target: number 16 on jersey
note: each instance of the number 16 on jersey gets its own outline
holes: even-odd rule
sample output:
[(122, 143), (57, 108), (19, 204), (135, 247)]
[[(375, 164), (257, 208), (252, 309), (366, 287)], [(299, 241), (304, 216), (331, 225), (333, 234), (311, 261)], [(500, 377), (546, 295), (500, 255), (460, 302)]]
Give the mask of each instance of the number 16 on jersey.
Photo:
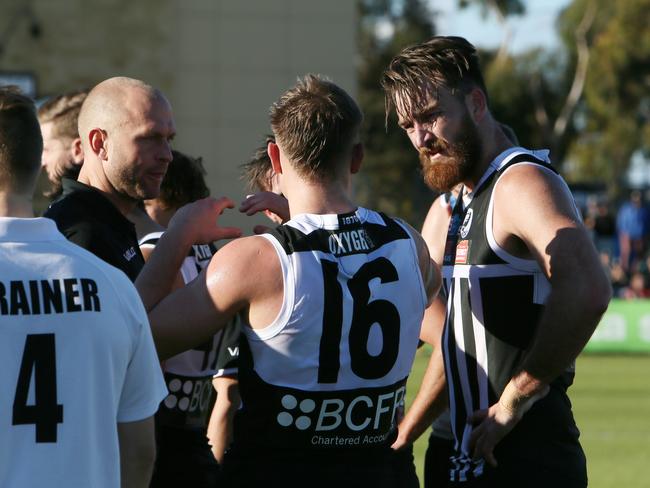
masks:
[[(349, 334), (349, 347), (352, 371), (362, 379), (377, 379), (387, 374), (395, 364), (399, 351), (400, 317), (397, 309), (393, 303), (382, 299), (370, 300), (369, 282), (374, 279), (379, 279), (382, 284), (398, 281), (399, 277), (394, 265), (386, 258), (381, 257), (362, 265), (348, 281), (348, 288), (353, 299), (353, 311)], [(333, 383), (337, 381), (340, 365), (339, 350), (343, 324), (342, 307), (343, 307), (342, 288), (337, 278), (339, 272), (337, 262), (321, 261), (325, 291), (323, 322), (323, 332), (321, 340), (318, 379), (318, 383)], [(376, 324), (382, 332), (382, 349), (375, 357), (368, 352), (367, 347), (371, 327)]]

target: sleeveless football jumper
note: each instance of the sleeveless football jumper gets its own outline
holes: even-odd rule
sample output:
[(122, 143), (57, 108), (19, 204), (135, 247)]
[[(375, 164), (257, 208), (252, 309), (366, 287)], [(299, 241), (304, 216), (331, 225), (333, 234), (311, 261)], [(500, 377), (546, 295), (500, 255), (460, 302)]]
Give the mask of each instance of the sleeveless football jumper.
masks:
[[(497, 244), (492, 232), (493, 210), (493, 192), (501, 176), (515, 164), (533, 164), (557, 174), (546, 157), (546, 151), (531, 152), (517, 147), (503, 153), (493, 161), (470, 197), (458, 198), (450, 222), (443, 262), (443, 285), (448, 297), (446, 321), (443, 333), (443, 349), (449, 396), (452, 428), (455, 440), (455, 454), (452, 458), (451, 481), (464, 482), (482, 475), (486, 467), (483, 460), (471, 461), (469, 443), (472, 427), (466, 420), (476, 410), (486, 409), (497, 402), (506, 385), (515, 373), (532, 341), (551, 285), (536, 260), (519, 258), (509, 254)], [(571, 368), (552, 382), (550, 393), (531, 408), (515, 428), (497, 446), (495, 453), (501, 471), (506, 472), (510, 466), (532, 462), (542, 466), (550, 473), (561, 473), (568, 479), (579, 479), (586, 475), (584, 455), (578, 442), (579, 434), (573, 418), (566, 391), (573, 381), (574, 372)]]
[[(329, 473), (354, 473), (357, 468), (367, 473), (366, 481), (378, 478), (390, 458), (390, 446), (396, 436), (396, 414), (403, 406), (406, 383), (417, 347), (420, 327), (427, 300), (414, 240), (403, 224), (382, 214), (360, 207), (354, 213), (322, 215), (302, 214), (262, 237), (274, 246), (281, 265), (284, 283), (284, 302), (278, 315), (270, 325), (261, 329), (244, 328), (240, 350), (239, 376), (242, 405), (235, 418), (233, 453), (241, 453), (240, 466), (257, 466), (262, 470), (260, 463), (280, 463), (273, 473), (257, 474), (283, 486), (296, 486), (311, 473), (311, 486), (324, 482)], [(343, 485), (351, 480), (334, 477)], [(250, 469), (243, 476), (255, 476)], [(242, 486), (248, 485), (237, 475)]]

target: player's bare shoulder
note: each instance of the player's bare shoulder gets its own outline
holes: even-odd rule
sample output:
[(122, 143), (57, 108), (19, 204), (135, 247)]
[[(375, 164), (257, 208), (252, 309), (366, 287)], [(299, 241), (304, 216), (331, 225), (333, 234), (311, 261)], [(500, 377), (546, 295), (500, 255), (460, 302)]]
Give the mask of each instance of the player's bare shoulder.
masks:
[[(547, 249), (549, 245), (563, 229), (578, 229), (581, 233), (585, 232), (577, 209), (569, 189), (563, 179), (550, 168), (537, 164), (523, 164), (512, 165), (501, 176), (494, 190), (493, 200), (492, 227), (494, 238), (501, 247), (511, 254), (527, 259), (535, 255), (540, 259), (547, 254)], [(542, 260), (548, 266), (548, 256)]]
[(517, 164), (507, 169), (500, 178), (495, 190), (494, 199), (494, 216), (506, 215), (515, 227), (534, 225), (558, 225), (558, 220), (563, 221), (566, 226), (570, 220), (576, 223), (580, 219), (572, 196), (568, 187), (562, 178), (556, 173), (547, 167), (536, 164)]
[(412, 237), (416, 247), (419, 267), (421, 271), (423, 280), (427, 292), (427, 296), (430, 300), (437, 293), (441, 285), (441, 276), (438, 264), (431, 258), (427, 244), (421, 234), (409, 224), (398, 218), (399, 221), (406, 229)]
[[(226, 279), (231, 283), (235, 284), (238, 290), (238, 295), (247, 299), (246, 301), (253, 300), (261, 294), (265, 294), (274, 290), (281, 292), (283, 283), (281, 265), (276, 252), (271, 242), (262, 236), (250, 236), (236, 239), (230, 242), (219, 250), (212, 259), (208, 267), (208, 287), (212, 281), (221, 281)], [(238, 280), (230, 280), (231, 276), (237, 276)]]

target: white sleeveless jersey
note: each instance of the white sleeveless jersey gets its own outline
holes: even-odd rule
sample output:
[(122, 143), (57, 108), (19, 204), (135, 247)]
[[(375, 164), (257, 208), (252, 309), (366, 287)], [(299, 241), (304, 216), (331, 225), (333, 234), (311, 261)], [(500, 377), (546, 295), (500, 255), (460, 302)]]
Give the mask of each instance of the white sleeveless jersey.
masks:
[(153, 415), (166, 392), (144, 307), (134, 287), (125, 274), (65, 239), (50, 219), (0, 219), (0, 392), (0, 487), (64, 486), (69, 487), (120, 487), (120, 477), (117, 423), (138, 421)]
[(420, 327), (427, 300), (414, 240), (403, 225), (381, 214), (359, 207), (355, 213), (339, 215), (300, 215), (263, 237), (274, 245), (281, 264), (284, 282), (284, 303), (275, 321), (263, 329), (243, 328), (246, 340), (241, 343), (239, 378), (243, 406), (237, 414), (235, 429), (236, 443), (297, 449), (312, 448), (371, 448), (389, 445), (395, 433), (396, 412), (403, 403), (406, 380), (410, 371), (418, 342)]
[[(237, 374), (236, 361), (238, 353), (239, 325), (235, 320), (224, 329), (218, 332), (209, 340), (193, 349), (178, 354), (164, 361), (163, 368), (169, 394), (163, 402), (157, 416), (157, 422), (181, 428), (205, 428), (212, 407), (213, 391), (212, 380), (214, 376), (233, 375)], [(181, 266), (180, 271), (186, 284), (194, 280), (209, 263), (217, 248), (211, 245), (193, 245)], [(145, 235), (138, 241), (141, 248), (154, 247), (164, 232), (156, 232)]]

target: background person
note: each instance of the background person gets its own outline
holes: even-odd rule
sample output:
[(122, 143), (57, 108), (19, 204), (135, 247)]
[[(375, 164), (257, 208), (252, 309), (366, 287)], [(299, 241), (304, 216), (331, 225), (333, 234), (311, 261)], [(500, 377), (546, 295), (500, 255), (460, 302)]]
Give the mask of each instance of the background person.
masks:
[[(63, 178), (63, 196), (51, 204), (45, 215), (55, 221), (60, 231), (70, 240), (91, 252), (104, 261), (118, 267), (133, 281), (145, 264), (139, 245), (134, 225), (127, 217), (141, 200), (157, 197), (168, 166), (172, 159), (171, 142), (175, 134), (175, 126), (170, 104), (160, 91), (139, 80), (121, 77), (104, 80), (90, 91), (79, 114), (79, 131), (84, 152), (84, 162), (77, 181)], [(239, 229), (222, 229), (226, 231), (221, 237), (234, 237), (240, 234)], [(165, 465), (171, 470), (175, 465)], [(202, 444), (206, 444), (205, 438), (201, 438)], [(168, 263), (160, 263), (164, 268)]]
[(84, 162), (77, 181), (66, 178), (62, 179), (63, 193), (61, 198), (51, 204), (44, 215), (56, 222), (59, 229), (68, 239), (93, 253), (101, 259), (121, 269), (133, 281), (144, 265), (133, 224), (126, 217), (140, 200), (157, 197), (161, 183), (172, 157), (170, 144), (176, 132), (170, 104), (161, 92), (139, 80), (117, 77), (101, 82), (89, 92), (79, 115), (79, 132), (84, 155)]
[(38, 117), (43, 138), (42, 165), (46, 172), (51, 185), (50, 189), (44, 195), (51, 200), (58, 198), (62, 192), (61, 178), (77, 179), (83, 162), (83, 151), (78, 131), (78, 118), (83, 102), (88, 94), (88, 90), (79, 90), (62, 94), (49, 99), (38, 108)]
[(633, 190), (630, 194), (628, 201), (624, 202), (619, 209), (616, 219), (616, 228), (618, 236), (620, 263), (624, 271), (628, 273), (634, 270), (637, 263), (643, 260), (645, 254), (647, 237), (650, 230), (650, 214), (643, 200), (641, 192), (637, 190)]
[(153, 415), (167, 392), (159, 368), (145, 311), (133, 286), (123, 274), (79, 247), (68, 242), (49, 219), (33, 217), (32, 198), (40, 165), (42, 146), (41, 132), (32, 101), (15, 90), (0, 87), (0, 295), (0, 384), (3, 394), (0, 398), (0, 485), (10, 487), (45, 486), (148, 487), (155, 454)]
[[(262, 211), (272, 222), (278, 225), (283, 223), (290, 219), (288, 202), (280, 190), (279, 179), (280, 175), (275, 174), (268, 153), (268, 143), (276, 143), (273, 135), (266, 136), (266, 142), (256, 150), (252, 158), (242, 166), (242, 177), (248, 189), (255, 193), (246, 196), (238, 210), (250, 216)], [(262, 225), (255, 225), (254, 234), (269, 232), (272, 228)]]

